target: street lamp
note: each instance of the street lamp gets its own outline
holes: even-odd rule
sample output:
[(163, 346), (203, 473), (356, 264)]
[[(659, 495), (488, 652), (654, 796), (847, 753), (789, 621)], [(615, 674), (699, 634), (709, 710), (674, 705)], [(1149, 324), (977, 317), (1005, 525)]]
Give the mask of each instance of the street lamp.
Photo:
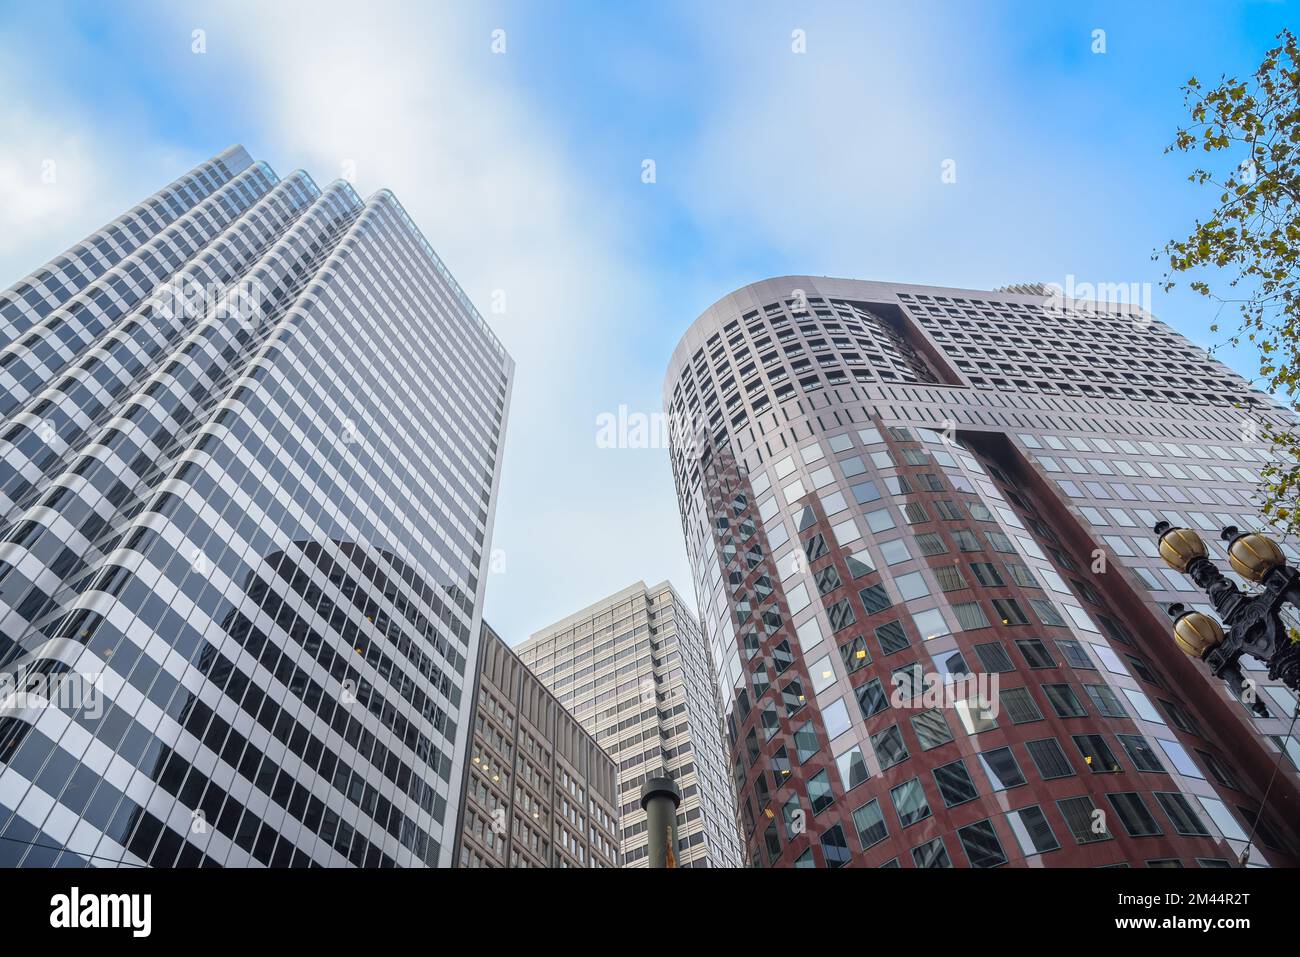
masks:
[[(1279, 679), (1293, 691), (1300, 691), (1300, 643), (1293, 641), (1281, 613), (1284, 603), (1300, 609), (1300, 572), (1286, 564), (1281, 548), (1267, 536), (1257, 533), (1241, 533), (1235, 526), (1224, 527), (1220, 536), (1227, 544), (1229, 564), (1239, 576), (1264, 586), (1258, 594), (1248, 595), (1226, 578), (1208, 557), (1208, 549), (1196, 531), (1161, 521), (1153, 529), (1159, 538), (1159, 554), (1173, 568), (1188, 575), (1208, 595), (1226, 630), (1209, 616), (1174, 603), (1167, 611), (1174, 620), (1174, 640), (1188, 654), (1203, 660), (1215, 676), (1224, 679), (1244, 702), (1245, 682), (1238, 659), (1246, 653), (1267, 664), (1269, 679)], [(1268, 709), (1257, 698), (1249, 705), (1258, 716), (1268, 717)]]

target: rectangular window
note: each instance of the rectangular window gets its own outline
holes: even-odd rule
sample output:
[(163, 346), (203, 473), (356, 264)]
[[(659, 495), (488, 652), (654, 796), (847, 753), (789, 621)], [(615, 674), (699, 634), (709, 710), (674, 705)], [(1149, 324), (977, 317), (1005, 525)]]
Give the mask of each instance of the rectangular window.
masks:
[(947, 743), (953, 740), (953, 736), (944, 716), (940, 710), (928, 710), (910, 718), (913, 729), (923, 750), (928, 750)]
[(1117, 695), (1110, 687), (1103, 685), (1083, 684), (1085, 692), (1093, 703), (1099, 713), (1104, 716), (1123, 718), (1128, 716), (1127, 711)]
[(1210, 836), (1208, 830), (1186, 796), (1180, 793), (1164, 792), (1156, 792), (1155, 797), (1178, 834), (1189, 836)]
[(991, 642), (974, 645), (974, 648), (982, 666), (987, 673), (1001, 673), (1014, 672), (1016, 669), (1005, 649), (1000, 642)]
[(1004, 689), (1000, 690), (1000, 699), (1002, 708), (1010, 717), (1014, 724), (1022, 724), (1044, 719), (1042, 714), (1028, 689), (1023, 687)]
[(1005, 583), (995, 565), (987, 562), (971, 562), (970, 566), (979, 584), (988, 587), (1002, 587)]
[(908, 758), (909, 753), (903, 740), (901, 733), (896, 725), (893, 725), (871, 736), (871, 743), (882, 771), (892, 767)]
[(959, 568), (953, 565), (940, 565), (931, 568), (942, 590), (946, 592), (966, 588), (967, 584)]
[(959, 760), (934, 769), (933, 773), (941, 795), (947, 807), (952, 807), (973, 800), (978, 796), (978, 791), (965, 766), (963, 761)]
[(1009, 746), (981, 752), (979, 756), (982, 766), (993, 790), (1000, 791), (1020, 786), (1027, 782)]
[(1055, 737), (1026, 742), (1026, 747), (1042, 778), (1048, 780), (1071, 776), (1076, 773)]
[(1046, 684), (1041, 686), (1043, 691), (1057, 716), (1062, 718), (1073, 717), (1084, 717), (1087, 713), (1069, 684)]
[(967, 602), (965, 603), (955, 603), (952, 607), (962, 630), (971, 630), (989, 627), (989, 622), (983, 610), (978, 602)]
[(1157, 836), (1163, 833), (1158, 823), (1138, 793), (1134, 792), (1120, 792), (1106, 795), (1109, 801), (1118, 815), (1128, 834), (1132, 836)]
[(1117, 738), (1137, 770), (1148, 772), (1165, 772), (1164, 768), (1158, 757), (1143, 736), (1136, 734), (1116, 734)]
[(892, 604), (883, 585), (878, 583), (870, 586), (859, 591), (859, 596), (868, 615), (878, 613), (888, 608)]
[(914, 778), (890, 790), (891, 795), (901, 826), (906, 827), (932, 816), (919, 778)]
[(1056, 801), (1059, 810), (1076, 842), (1082, 845), (1111, 839), (1111, 835), (1106, 825), (1104, 816), (1096, 814), (1097, 808), (1088, 796), (1080, 796)]
[(1057, 639), (1056, 644), (1060, 649), (1067, 663), (1075, 669), (1096, 670), (1095, 666), (1085, 650), (1081, 642), (1073, 639)]
[(877, 800), (873, 799), (853, 812), (853, 820), (862, 851), (866, 850), (884, 840), (888, 835), (888, 830)]
[(958, 829), (957, 834), (973, 868), (983, 868), (996, 867), (1007, 863), (1007, 858), (990, 820), (986, 819)]
[(858, 687), (855, 691), (863, 718), (868, 718), (884, 710), (889, 707), (889, 701), (878, 678), (874, 678), (865, 684)]
[(1004, 625), (1015, 626), (1029, 624), (1029, 619), (1017, 601), (1011, 598), (993, 598), (992, 602), (996, 613)]
[(875, 633), (883, 654), (887, 656), (906, 649), (910, 645), (900, 620), (895, 620), (886, 623), (876, 628)]
[(1096, 734), (1073, 735), (1073, 740), (1090, 771), (1094, 773), (1118, 773), (1123, 769), (1102, 735)]
[(1007, 820), (1025, 856), (1057, 850), (1060, 846), (1043, 811), (1037, 806), (1031, 806), (1006, 813)]
[(1045, 644), (1040, 639), (1021, 639), (1014, 642), (1030, 667), (1036, 669), (1055, 668), (1056, 664)]
[(921, 868), (951, 868), (952, 864), (941, 838), (937, 837), (932, 840), (913, 849), (911, 853), (916, 867)]

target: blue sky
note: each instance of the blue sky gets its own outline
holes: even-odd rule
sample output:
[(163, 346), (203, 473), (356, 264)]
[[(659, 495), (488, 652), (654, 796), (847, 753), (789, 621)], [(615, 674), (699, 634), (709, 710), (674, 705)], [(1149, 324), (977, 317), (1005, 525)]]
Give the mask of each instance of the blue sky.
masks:
[[(200, 160), (237, 141), (284, 175), (301, 166), (323, 184), (352, 164), (360, 192), (393, 189), (516, 357), (518, 368), (495, 541), (503, 569), (488, 580), (488, 618), (511, 642), (633, 581), (670, 579), (687, 595), (692, 591), (665, 451), (597, 448), (596, 418), (606, 411), (659, 411), (663, 371), (682, 332), (711, 302), (749, 281), (797, 273), (986, 288), (1017, 281), (1158, 284), (1162, 272), (1150, 253), (1207, 211), (1212, 197), (1186, 183), (1187, 158), (1162, 154), (1185, 113), (1179, 86), (1191, 75), (1246, 74), (1297, 9), (1286, 3), (913, 3), (668, 3), (653, 5), (548, 2), (457, 4), (322, 3), (0, 3), (0, 286), (9, 284)], [(1210, 344), (1213, 305), (1182, 290), (1156, 291), (1154, 312), (1197, 342)], [(505, 30), (505, 53), (492, 53), (492, 31)], [(955, 161), (956, 183), (941, 181), (943, 161)], [(505, 313), (489, 313), (494, 291), (504, 292)], [(1105, 30), (1105, 53), (1092, 53), (1094, 30)], [(655, 183), (641, 181), (644, 160), (655, 161)], [(806, 36), (806, 53), (792, 52), (792, 31)], [(202, 30), (207, 52), (194, 53), (194, 30)], [(1249, 375), (1249, 357), (1225, 357)], [(55, 182), (40, 179), (52, 159)]]

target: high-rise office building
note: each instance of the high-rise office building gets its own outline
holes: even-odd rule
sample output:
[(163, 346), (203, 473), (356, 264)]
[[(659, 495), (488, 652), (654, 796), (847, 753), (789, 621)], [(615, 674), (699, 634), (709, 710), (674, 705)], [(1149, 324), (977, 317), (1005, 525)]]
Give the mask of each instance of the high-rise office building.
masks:
[(619, 807), (616, 763), (489, 626), (484, 625), (472, 709), (473, 733), (466, 757), (463, 800), (456, 835), (455, 865), (474, 868), (611, 868), (619, 866)]
[(0, 863), (6, 865), (413, 866), (450, 864), (489, 549), (513, 363), (396, 199), (385, 190), (364, 201), (342, 180), (320, 190), (303, 171), (283, 178), (236, 146), (193, 170), (0, 295), (0, 508), (0, 672), (17, 676), (19, 693), (0, 692)]
[(640, 789), (646, 779), (666, 773), (682, 789), (683, 799), (678, 811), (679, 867), (737, 867), (743, 862), (724, 747), (714, 669), (696, 619), (668, 582), (649, 587), (640, 581), (536, 633), (516, 648), (522, 660), (618, 763), (618, 793), (623, 867), (647, 866), (646, 812), (640, 807)]
[(716, 663), (748, 863), (754, 866), (1235, 866), (1249, 838), (1252, 864), (1297, 863), (1297, 745), (1285, 737), (1296, 699), (1255, 661), (1246, 662), (1268, 716), (1260, 717), (1174, 644), (1163, 606), (1174, 601), (1208, 610), (1207, 598), (1159, 559), (1152, 527), (1159, 519), (1204, 530), (1257, 525), (1256, 483), (1269, 452), (1257, 439), (1257, 424), (1286, 414), (1141, 308), (1068, 300), (1048, 288), (997, 293), (799, 276), (758, 282), (719, 300), (689, 328), (670, 361), (663, 397), (672, 421), (672, 462), (705, 633)]

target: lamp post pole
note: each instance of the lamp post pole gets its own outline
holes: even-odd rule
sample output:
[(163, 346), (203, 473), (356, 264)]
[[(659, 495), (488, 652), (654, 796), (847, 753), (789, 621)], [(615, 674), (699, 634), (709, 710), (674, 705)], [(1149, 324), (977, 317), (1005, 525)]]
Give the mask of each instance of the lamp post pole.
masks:
[(1291, 638), (1290, 630), (1280, 614), (1285, 603), (1300, 610), (1300, 572), (1286, 564), (1279, 545), (1259, 533), (1242, 533), (1231, 525), (1222, 530), (1221, 537), (1228, 545), (1229, 564), (1238, 575), (1264, 586), (1259, 594), (1249, 595), (1224, 576), (1209, 556), (1205, 544), (1194, 530), (1174, 527), (1163, 521), (1154, 526), (1161, 555), (1171, 567), (1188, 575), (1209, 597), (1227, 632), (1211, 617), (1176, 603), (1167, 609), (1174, 620), (1175, 639), (1186, 653), (1202, 659), (1215, 675), (1227, 681), (1237, 695), (1260, 716), (1268, 716), (1267, 708), (1253, 695), (1246, 695), (1246, 682), (1238, 661), (1246, 653), (1267, 664), (1270, 679), (1280, 680), (1294, 692), (1300, 692), (1300, 644)]
[(677, 810), (682, 799), (681, 791), (674, 781), (666, 776), (649, 778), (642, 786), (640, 804), (647, 813), (648, 847), (648, 868), (677, 868), (678, 839), (677, 828)]

